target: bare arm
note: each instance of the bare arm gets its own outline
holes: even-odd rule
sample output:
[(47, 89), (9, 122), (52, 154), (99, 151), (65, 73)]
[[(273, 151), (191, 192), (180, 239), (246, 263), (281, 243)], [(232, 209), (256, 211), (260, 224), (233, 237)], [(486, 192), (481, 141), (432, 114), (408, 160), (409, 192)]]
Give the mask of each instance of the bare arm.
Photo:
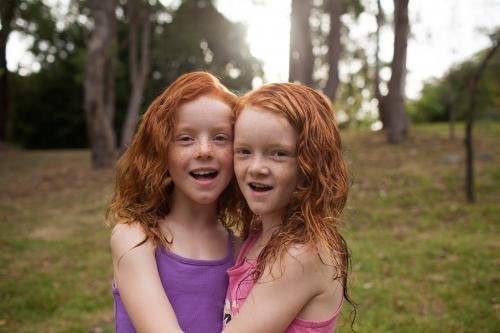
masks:
[(268, 333), (283, 332), (297, 316), (305, 305), (315, 296), (322, 292), (314, 272), (316, 268), (315, 255), (307, 251), (292, 251), (286, 254), (283, 261), (284, 269), (282, 273), (279, 263), (275, 263), (269, 270), (265, 271), (253, 288), (238, 314), (233, 318), (223, 332), (228, 333), (264, 332)]
[(117, 224), (113, 230), (111, 237), (111, 248), (113, 260), (113, 268), (116, 287), (119, 289), (120, 297), (137, 332), (146, 333), (175, 332), (182, 332), (176, 318), (175, 314), (162, 286), (156, 263), (153, 244), (149, 241), (137, 247), (133, 248), (145, 239), (144, 233), (140, 226), (136, 224), (129, 225), (125, 224)]

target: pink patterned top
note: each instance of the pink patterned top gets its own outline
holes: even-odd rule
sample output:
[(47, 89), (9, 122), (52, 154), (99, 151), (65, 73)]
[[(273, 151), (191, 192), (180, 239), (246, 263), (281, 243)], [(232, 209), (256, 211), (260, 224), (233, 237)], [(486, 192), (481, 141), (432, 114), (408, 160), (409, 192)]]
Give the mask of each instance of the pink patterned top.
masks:
[[(229, 276), (229, 282), (224, 309), (224, 325), (227, 325), (231, 318), (236, 315), (248, 296), (255, 283), (252, 277), (252, 273), (255, 267), (256, 259), (246, 259), (246, 255), (259, 236), (259, 233), (254, 233), (246, 240), (242, 247), (236, 262), (234, 266), (227, 271)], [(297, 318), (294, 319), (284, 332), (285, 333), (329, 333), (334, 331), (339, 314), (343, 304), (342, 302), (337, 311), (332, 315), (330, 319), (323, 321), (316, 321), (304, 320)]]

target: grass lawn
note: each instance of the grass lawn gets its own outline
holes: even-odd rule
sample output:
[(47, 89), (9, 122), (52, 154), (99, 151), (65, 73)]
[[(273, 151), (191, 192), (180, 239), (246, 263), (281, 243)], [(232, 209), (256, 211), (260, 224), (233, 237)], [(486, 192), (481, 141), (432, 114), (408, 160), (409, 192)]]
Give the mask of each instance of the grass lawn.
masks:
[[(389, 146), (381, 133), (358, 131), (344, 132), (346, 156), (350, 164), (352, 188), (343, 219), (342, 229), (352, 251), (351, 295), (359, 305), (355, 328), (357, 332), (498, 332), (500, 320), (500, 248), (499, 233), (500, 209), (500, 124), (480, 124), (475, 128), (477, 204), (465, 203), (464, 184), (464, 151), (461, 136), (463, 126), (457, 129), (458, 139), (453, 142), (448, 139), (446, 125), (413, 126), (408, 141), (398, 146)], [(112, 275), (108, 241), (110, 229), (103, 224), (105, 208), (113, 188), (113, 171), (93, 171), (89, 165), (90, 155), (89, 151), (26, 151), (9, 149), (0, 152), (0, 332), (113, 332), (113, 303), (110, 286)], [(349, 306), (345, 306), (336, 332), (350, 332)]]

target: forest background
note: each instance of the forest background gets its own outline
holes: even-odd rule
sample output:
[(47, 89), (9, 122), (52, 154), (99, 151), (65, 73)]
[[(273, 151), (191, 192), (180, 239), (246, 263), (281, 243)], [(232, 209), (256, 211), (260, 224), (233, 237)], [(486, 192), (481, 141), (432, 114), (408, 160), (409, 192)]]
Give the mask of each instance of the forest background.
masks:
[[(113, 330), (113, 308), (110, 284), (112, 277), (108, 243), (109, 229), (103, 225), (104, 213), (113, 188), (113, 164), (129, 143), (141, 115), (151, 100), (180, 74), (195, 70), (206, 70), (218, 76), (228, 87), (240, 95), (267, 80), (262, 61), (251, 54), (244, 25), (227, 19), (212, 1), (70, 0), (65, 17), (59, 17), (47, 0), (7, 0), (0, 3), (0, 289), (3, 299), (0, 309), (0, 332), (108, 332)], [(290, 49), (288, 57), (289, 81), (302, 82), (325, 92), (335, 106), (351, 171), (351, 194), (341, 225), (352, 251), (351, 294), (359, 306), (354, 328), (361, 332), (494, 332), (500, 319), (498, 236), (500, 185), (499, 151), (500, 124), (500, 60), (498, 27), (482, 33), (490, 37), (490, 46), (451, 66), (442, 77), (427, 80), (417, 98), (409, 99), (405, 94), (407, 46), (412, 37), (407, 0), (395, 0), (390, 12), (377, 0), (292, 0), (290, 6)], [(9, 71), (6, 62), (7, 41), (13, 31), (31, 37), (29, 50), (38, 65), (35, 71)], [(354, 43), (350, 29), (362, 13), (373, 16), (377, 27), (366, 36), (375, 52)], [(392, 32), (394, 48), (391, 62), (380, 59), (380, 37), (383, 30)], [(350, 331), (349, 306), (345, 306), (339, 331)]]

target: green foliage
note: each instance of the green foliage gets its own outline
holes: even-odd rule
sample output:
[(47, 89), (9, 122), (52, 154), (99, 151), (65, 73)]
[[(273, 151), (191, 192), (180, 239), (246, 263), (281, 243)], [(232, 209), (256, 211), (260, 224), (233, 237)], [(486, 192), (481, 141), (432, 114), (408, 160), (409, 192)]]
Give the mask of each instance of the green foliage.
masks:
[[(452, 106), (443, 102), (443, 96), (448, 96), (443, 93), (444, 89), (448, 88), (448, 84), (435, 80), (428, 80), (423, 86), (420, 99), (414, 102), (409, 102), (408, 107), (408, 112), (414, 121), (419, 122), (440, 121), (444, 121), (448, 120), (448, 112), (450, 111), (446, 109)], [(463, 119), (463, 111), (457, 118)]]
[(246, 31), (243, 25), (231, 22), (219, 13), (211, 1), (207, 0), (197, 0), (195, 1), (183, 1), (179, 8), (174, 12), (172, 22), (164, 26), (163, 31), (155, 36), (153, 54), (153, 73), (161, 74), (161, 78), (154, 83), (153, 89), (156, 93), (182, 73), (198, 70), (206, 70), (218, 76), (224, 84), (234, 91), (245, 92), (250, 89), (254, 77), (261, 77), (263, 74), (261, 62), (251, 55), (245, 40)]
[(346, 10), (346, 12), (351, 14), (352, 15), (356, 18), (357, 18), (365, 11), (365, 7), (366, 5), (360, 0), (343, 0), (343, 5)]
[[(228, 88), (235, 92), (244, 93), (252, 88), (252, 80), (256, 77), (263, 77), (262, 63), (250, 54), (249, 48), (246, 42), (246, 31), (243, 25), (229, 21), (216, 9), (211, 0), (198, 0), (194, 1), (183, 1), (177, 9), (165, 8), (158, 3), (155, 9), (157, 15), (170, 17), (171, 21), (157, 20), (155, 24), (151, 53), (151, 69), (144, 96), (142, 111), (144, 111), (154, 98), (158, 95), (181, 74), (193, 71), (204, 70), (216, 75)], [(130, 86), (128, 70), (128, 51), (126, 47), (122, 47), (119, 52), (119, 57), (116, 86), (117, 106), (115, 121), (116, 132), (120, 135), (121, 125), (125, 116)], [(119, 20), (119, 40), (127, 41), (128, 29), (126, 21)]]
[(362, 48), (356, 45), (351, 45), (343, 51), (345, 56), (341, 63), (348, 68), (355, 68), (347, 73), (347, 80), (340, 83), (337, 93), (337, 98), (335, 103), (336, 109), (344, 111), (348, 116), (347, 120), (343, 125), (345, 128), (350, 127), (365, 127), (372, 123), (379, 118), (375, 115), (364, 114), (361, 118), (359, 113), (366, 101), (373, 99), (373, 92), (371, 78), (371, 69), (366, 51)]
[(11, 90), (12, 112), (10, 116), (9, 141), (26, 148), (79, 148), (88, 146), (85, 124), (81, 83), (75, 74), (82, 68), (76, 56), (69, 59), (56, 62), (37, 73), (24, 77), (17, 75), (12, 75), (10, 81), (12, 86)]
[[(30, 0), (20, 5), (23, 9), (15, 29), (34, 37), (31, 51), (41, 66), (40, 72), (26, 76), (12, 75), (10, 94), (11, 106), (8, 140), (26, 148), (76, 148), (88, 146), (83, 105), (83, 85), (86, 43), (89, 25), (83, 18), (90, 19), (84, 0), (72, 0), (69, 4), (69, 11), (64, 19), (54, 16), (49, 7), (39, 0)], [(218, 76), (233, 91), (245, 92), (251, 88), (253, 78), (263, 75), (261, 62), (252, 56), (245, 41), (245, 28), (240, 24), (232, 23), (216, 10), (212, 2), (208, 0), (183, 1), (178, 9), (165, 8), (158, 2), (154, 5), (155, 21), (153, 32), (151, 56), (151, 69), (143, 101), (143, 111), (160, 92), (181, 74), (196, 70), (206, 70)], [(128, 60), (128, 26), (125, 15), (118, 14), (118, 51), (116, 83), (116, 109), (114, 123), (118, 138), (119, 137), (128, 102), (130, 87)], [(118, 8), (126, 14), (126, 3), (121, 1)], [(159, 19), (163, 15), (174, 20)]]
[[(80, 148), (88, 146), (83, 106), (83, 91), (82, 87), (85, 58), (85, 28), (75, 22), (79, 12), (76, 2), (72, 2), (66, 20), (75, 24), (67, 24), (64, 28), (56, 29), (56, 18), (52, 16), (49, 9), (43, 2), (33, 1), (27, 1), (18, 30), (31, 35), (35, 40), (30, 50), (42, 67), (40, 71), (23, 77), (12, 72), (10, 80), (11, 86), (10, 90), (11, 112), (9, 116), (8, 141), (26, 148)], [(26, 25), (26, 29), (21, 28)]]
[(12, 29), (31, 36), (37, 41), (50, 40), (53, 38), (56, 31), (56, 24), (50, 12), (50, 8), (41, 0), (27, 0), (23, 1), (18, 1), (17, 12), (16, 11), (17, 20), (15, 20)]
[[(342, 112), (346, 115), (346, 119), (341, 122), (342, 128), (355, 127), (363, 127), (367, 126), (376, 120), (367, 115), (360, 117), (358, 114), (364, 103), (372, 98), (372, 80), (370, 71), (372, 66), (369, 62), (369, 56), (364, 48), (353, 41), (350, 35), (350, 25), (343, 23), (340, 31), (341, 35), (342, 53), (339, 66), (343, 74), (341, 78), (336, 92), (335, 109)], [(316, 71), (323, 73), (321, 77), (317, 76), (316, 86), (324, 89), (327, 83), (328, 77), (327, 73), (329, 65), (327, 42), (329, 35), (329, 27), (327, 30), (324, 25), (325, 19), (334, 1), (332, 0), (324, 0), (319, 2), (315, 2), (315, 9), (313, 12), (314, 21), (322, 23), (312, 24), (312, 30), (313, 44), (318, 46), (313, 49), (316, 59)], [(368, 6), (365, 2), (358, 0), (352, 1), (342, 0), (342, 6), (343, 10), (342, 17), (343, 22), (356, 22), (361, 14), (366, 11)]]
[[(451, 111), (455, 113), (455, 119), (459, 120), (463, 120), (468, 111), (470, 94), (469, 85), (474, 72), (476, 72), (479, 64), (487, 51), (486, 49), (479, 52), (471, 59), (453, 66), (441, 79), (432, 79), (425, 83), (419, 99), (409, 105), (409, 113), (414, 121), (419, 122), (445, 121), (449, 119)], [(476, 98), (476, 117), (484, 119), (491, 119), (500, 120), (500, 99), (498, 98), (500, 90), (500, 52), (497, 52), (486, 70), (479, 83)]]

